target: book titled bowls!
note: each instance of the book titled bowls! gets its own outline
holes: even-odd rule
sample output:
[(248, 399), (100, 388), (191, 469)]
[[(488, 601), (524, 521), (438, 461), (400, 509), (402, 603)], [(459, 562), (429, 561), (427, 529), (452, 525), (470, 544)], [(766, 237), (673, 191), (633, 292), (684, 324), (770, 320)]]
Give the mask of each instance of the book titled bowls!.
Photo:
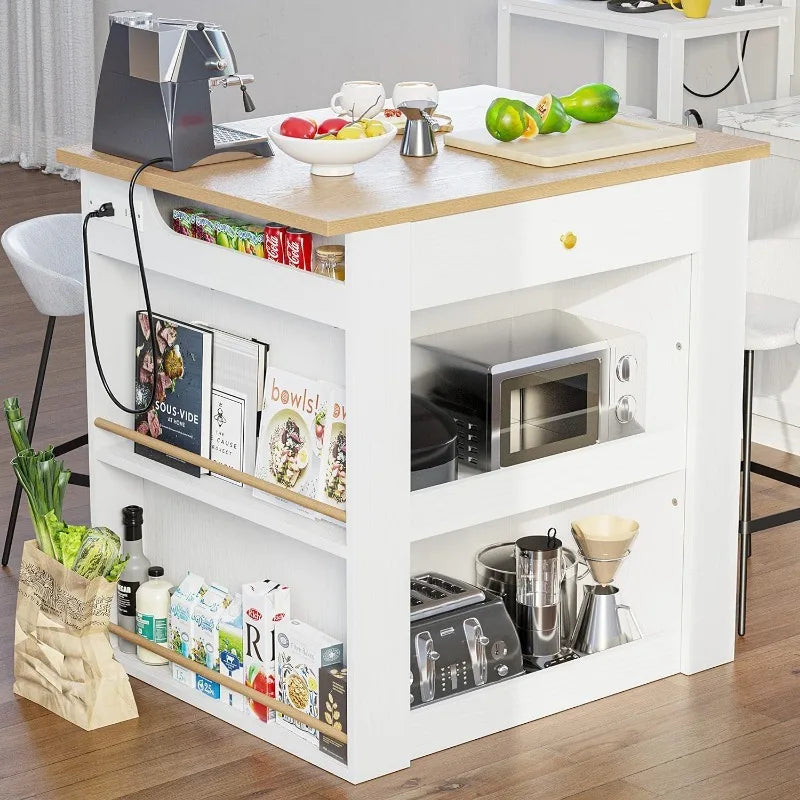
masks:
[[(136, 320), (135, 398), (136, 408), (148, 406), (154, 389), (156, 401), (150, 410), (135, 416), (135, 427), (138, 432), (208, 458), (210, 451), (210, 423), (213, 333), (207, 329), (153, 314), (155, 330), (151, 332), (147, 312), (138, 310)], [(207, 471), (136, 443), (134, 452), (196, 476)]]

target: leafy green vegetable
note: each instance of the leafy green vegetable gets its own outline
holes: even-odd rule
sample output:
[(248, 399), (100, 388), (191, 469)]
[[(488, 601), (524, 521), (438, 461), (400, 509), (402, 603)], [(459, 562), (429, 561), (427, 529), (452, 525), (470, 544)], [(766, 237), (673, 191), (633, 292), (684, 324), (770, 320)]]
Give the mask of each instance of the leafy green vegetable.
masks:
[(88, 532), (88, 527), (81, 525), (70, 525), (63, 522), (52, 512), (48, 512), (45, 519), (47, 523), (54, 549), (54, 556), (67, 568), (72, 569), (75, 559)]
[(125, 566), (130, 556), (127, 554), (120, 556), (105, 575), (105, 578), (110, 582), (116, 582)]
[(100, 576), (107, 576), (118, 563), (120, 556), (120, 537), (108, 528), (99, 527), (90, 529), (85, 537), (72, 567), (75, 572), (90, 580)]

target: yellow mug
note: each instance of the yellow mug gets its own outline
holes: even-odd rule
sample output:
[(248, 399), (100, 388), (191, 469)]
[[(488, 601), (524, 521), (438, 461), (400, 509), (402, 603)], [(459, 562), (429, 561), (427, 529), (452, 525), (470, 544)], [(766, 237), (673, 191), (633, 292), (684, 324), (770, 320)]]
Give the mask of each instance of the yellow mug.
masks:
[(673, 0), (668, 0), (670, 5), (677, 10), (682, 10), (686, 17), (696, 19), (702, 18), (706, 17), (709, 9), (711, 0), (681, 0), (681, 7), (676, 6)]

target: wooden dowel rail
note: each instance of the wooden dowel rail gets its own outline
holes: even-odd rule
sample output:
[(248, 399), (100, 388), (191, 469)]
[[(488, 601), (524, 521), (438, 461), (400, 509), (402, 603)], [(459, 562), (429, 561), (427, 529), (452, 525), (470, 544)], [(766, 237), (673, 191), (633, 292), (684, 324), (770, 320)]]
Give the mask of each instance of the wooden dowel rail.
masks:
[(116, 624), (110, 623), (108, 627), (110, 632), (127, 641), (145, 649), (209, 680), (217, 683), (250, 699), (303, 723), (333, 739), (343, 744), (347, 744), (347, 735), (340, 730), (306, 713), (300, 711), (229, 677), (221, 673), (216, 672), (170, 649), (151, 641)]
[(346, 522), (346, 515), (345, 511), (278, 485), (270, 483), (256, 477), (165, 442), (150, 437), (101, 417), (97, 417), (94, 421), (95, 427), (129, 440), (153, 450), (175, 458), (280, 498), (341, 522)]

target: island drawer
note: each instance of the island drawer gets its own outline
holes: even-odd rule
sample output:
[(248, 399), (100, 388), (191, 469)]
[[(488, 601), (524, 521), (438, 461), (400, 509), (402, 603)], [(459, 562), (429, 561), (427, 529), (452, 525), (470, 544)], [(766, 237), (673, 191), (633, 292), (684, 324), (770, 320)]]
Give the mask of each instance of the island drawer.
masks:
[(688, 254), (698, 249), (700, 238), (700, 174), (690, 173), (492, 208), (415, 223), (412, 227), (412, 308), (420, 309), (613, 270)]

